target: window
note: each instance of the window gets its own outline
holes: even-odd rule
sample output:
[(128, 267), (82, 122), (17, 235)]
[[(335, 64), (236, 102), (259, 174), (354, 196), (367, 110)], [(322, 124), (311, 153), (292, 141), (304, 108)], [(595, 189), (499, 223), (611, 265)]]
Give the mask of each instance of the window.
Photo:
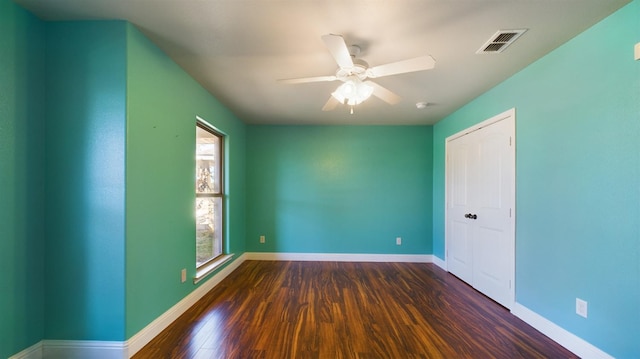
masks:
[(223, 167), (223, 145), (224, 137), (199, 120), (196, 127), (196, 221), (196, 263), (198, 268), (205, 266), (224, 253), (223, 242), (224, 204)]

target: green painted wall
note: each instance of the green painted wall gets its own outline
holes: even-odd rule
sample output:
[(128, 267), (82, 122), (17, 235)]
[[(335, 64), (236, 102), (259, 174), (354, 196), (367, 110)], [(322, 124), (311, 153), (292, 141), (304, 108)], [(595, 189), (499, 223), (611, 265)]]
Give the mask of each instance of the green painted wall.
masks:
[[(434, 253), (444, 259), (444, 141), (447, 136), (510, 108), (516, 107), (517, 155), (516, 296), (518, 302), (614, 356), (621, 358), (640, 357), (638, 330), (640, 323), (640, 199), (640, 61), (633, 60), (633, 47), (640, 39), (640, 1), (636, 0), (435, 125), (434, 130)], [(576, 296), (589, 302), (589, 318), (585, 319), (574, 314)]]
[(132, 25), (127, 26), (127, 143), (126, 160), (126, 338), (131, 337), (195, 289), (192, 280), (180, 283), (180, 270), (185, 267), (190, 278), (195, 277), (195, 221), (194, 216), (195, 194), (195, 133), (196, 115), (201, 117), (226, 134), (227, 172), (226, 184), (228, 219), (225, 236), (230, 252), (240, 255), (244, 252), (245, 226), (244, 218), (245, 204), (244, 188), (245, 166), (245, 126)]
[(47, 59), (46, 78), (46, 165), (44, 174), (46, 178), (46, 326), (45, 335), (46, 339), (103, 340), (120, 341), (125, 339), (124, 304), (125, 209), (124, 205), (125, 185), (124, 169), (126, 111), (126, 22), (58, 22), (46, 24)]
[(44, 74), (44, 38), (40, 21), (8, 0), (0, 0), (0, 274), (0, 358), (5, 358), (41, 340), (44, 329), (44, 250), (44, 225), (44, 151), (44, 87), (41, 82)]
[[(249, 126), (247, 140), (247, 251), (260, 252), (347, 253), (432, 254), (431, 230), (432, 127), (425, 126)], [(394, 239), (398, 236), (403, 238), (403, 246), (397, 246)], [(266, 235), (266, 244), (259, 244), (259, 235)]]
[(2, 238), (0, 255), (2, 295), (0, 299), (0, 358), (12, 355), (44, 339), (125, 341), (195, 289), (192, 281), (180, 284), (180, 269), (187, 268), (190, 276), (195, 275), (194, 188), (196, 114), (226, 134), (227, 248), (238, 256), (245, 251), (245, 125), (224, 107), (132, 26), (123, 21), (91, 22), (42, 22), (8, 0), (0, 0), (1, 32), (0, 67), (0, 149), (0, 227)]

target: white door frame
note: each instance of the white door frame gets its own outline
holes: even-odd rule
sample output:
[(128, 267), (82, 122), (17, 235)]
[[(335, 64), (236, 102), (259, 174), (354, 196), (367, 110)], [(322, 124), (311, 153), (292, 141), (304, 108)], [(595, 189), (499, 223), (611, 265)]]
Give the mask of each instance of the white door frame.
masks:
[[(448, 200), (447, 175), (449, 170), (448, 165), (448, 146), (449, 142), (472, 132), (476, 131), (507, 118), (512, 117), (514, 122), (514, 132), (512, 138), (512, 143), (515, 153), (516, 145), (515, 127), (516, 119), (516, 112), (514, 107), (508, 110), (461, 131), (449, 136), (445, 140), (445, 204), (444, 208), (445, 214), (444, 218), (445, 222), (444, 228), (445, 232), (445, 243), (444, 268), (448, 271), (448, 225)], [(516, 236), (515, 232), (516, 214), (516, 176), (515, 155), (514, 160), (512, 177), (514, 182), (512, 186), (511, 201), (510, 205), (512, 218), (510, 232), (512, 234), (513, 244), (511, 248), (510, 269), (511, 273), (509, 275), (511, 279), (510, 298), (511, 296), (510, 304), (506, 307), (512, 311), (515, 300), (515, 250)]]

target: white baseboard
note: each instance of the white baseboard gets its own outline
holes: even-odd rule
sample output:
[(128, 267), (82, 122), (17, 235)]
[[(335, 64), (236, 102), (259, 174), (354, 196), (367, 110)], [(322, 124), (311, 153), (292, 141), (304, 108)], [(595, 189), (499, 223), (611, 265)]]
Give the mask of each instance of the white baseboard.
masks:
[(43, 352), (42, 341), (41, 341), (25, 349), (20, 352), (9, 357), (8, 359), (43, 359)]
[(524, 306), (516, 302), (510, 312), (542, 333), (580, 357), (587, 359), (613, 359), (613, 357), (600, 349), (566, 330)]
[(246, 254), (243, 254), (224, 268), (207, 280), (203, 284), (180, 301), (133, 336), (127, 341), (128, 345), (128, 357), (131, 357), (141, 349), (193, 305), (212, 289), (246, 260)]
[(83, 359), (87, 358), (98, 359), (120, 359), (127, 358), (127, 342), (105, 341), (79, 341), (57, 340), (45, 340), (42, 342), (43, 352), (42, 359)]
[(249, 252), (245, 254), (247, 260), (264, 260), (287, 261), (329, 261), (352, 262), (399, 262), (422, 263), (433, 263), (433, 255), (418, 255), (396, 254), (359, 254), (337, 253), (290, 253), (268, 252)]
[(200, 286), (128, 340), (123, 342), (109, 341), (44, 340), (10, 357), (9, 359), (119, 359), (130, 358), (206, 294), (245, 261), (245, 255), (241, 255), (234, 261), (214, 275)]
[(447, 271), (447, 266), (445, 261), (434, 255), (433, 256), (433, 263), (442, 269), (446, 271)]

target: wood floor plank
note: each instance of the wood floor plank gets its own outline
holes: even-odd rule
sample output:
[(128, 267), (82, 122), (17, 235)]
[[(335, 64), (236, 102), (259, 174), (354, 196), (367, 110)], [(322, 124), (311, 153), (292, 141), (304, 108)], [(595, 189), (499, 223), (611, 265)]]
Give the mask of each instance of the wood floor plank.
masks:
[(572, 358), (576, 356), (523, 322), (505, 309), (433, 264), (390, 263), (306, 262), (246, 261), (178, 319), (136, 354), (133, 358), (243, 358), (273, 359), (297, 358)]

